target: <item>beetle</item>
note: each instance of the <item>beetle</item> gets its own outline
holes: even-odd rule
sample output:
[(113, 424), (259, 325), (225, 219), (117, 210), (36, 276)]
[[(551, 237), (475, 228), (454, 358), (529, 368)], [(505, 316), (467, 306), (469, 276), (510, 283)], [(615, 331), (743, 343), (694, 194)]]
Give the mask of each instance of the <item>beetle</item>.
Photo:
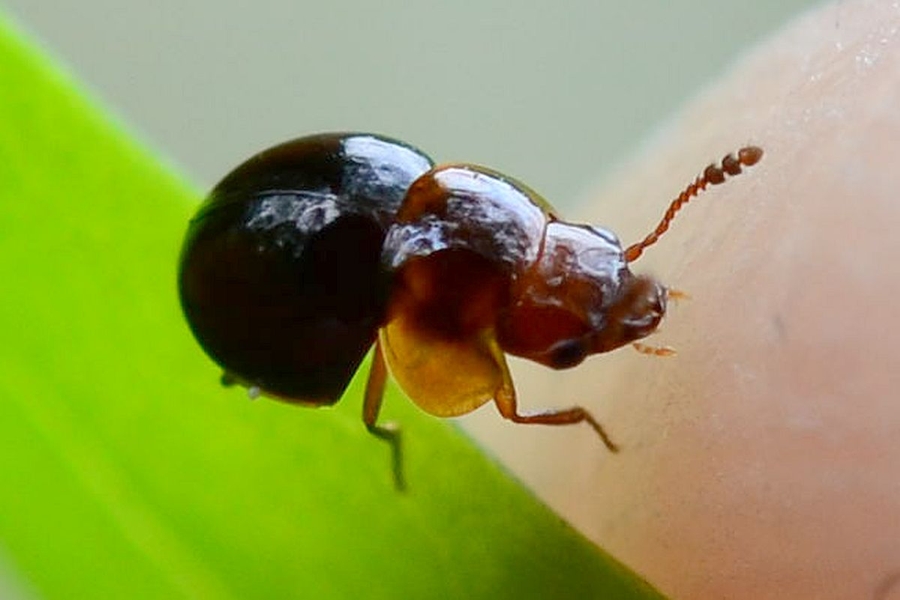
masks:
[(657, 227), (641, 241), (624, 249), (613, 232), (596, 226), (566, 222), (541, 196), (517, 180), (484, 167), (463, 163), (437, 166), (421, 151), (396, 139), (365, 133), (327, 133), (298, 138), (260, 152), (233, 170), (215, 186), (190, 222), (182, 248), (178, 278), (180, 301), (188, 324), (201, 347), (224, 370), (223, 383), (244, 385), (250, 393), (314, 407), (337, 403), (366, 354), (375, 346), (364, 398), (363, 421), (369, 432), (391, 444), (396, 487), (404, 487), (399, 429), (377, 422), (388, 372), (410, 399), (426, 412), (439, 417), (459, 416), (493, 400), (502, 417), (514, 422), (559, 425), (587, 422), (611, 452), (619, 450), (600, 424), (586, 409), (578, 407), (527, 414), (520, 411), (505, 354), (519, 356), (557, 370), (575, 367), (588, 356), (632, 344), (643, 353), (666, 354), (670, 351), (638, 343), (656, 330), (665, 313), (670, 291), (653, 277), (633, 274), (629, 266), (667, 230), (678, 209), (710, 184), (718, 184), (761, 159), (762, 150), (751, 145), (709, 167), (673, 201)]

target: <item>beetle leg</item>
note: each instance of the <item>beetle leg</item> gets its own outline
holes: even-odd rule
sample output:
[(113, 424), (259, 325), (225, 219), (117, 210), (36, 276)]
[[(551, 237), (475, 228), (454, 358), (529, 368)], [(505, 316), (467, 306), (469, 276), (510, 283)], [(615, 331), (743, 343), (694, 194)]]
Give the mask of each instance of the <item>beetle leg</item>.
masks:
[(592, 428), (601, 439), (608, 450), (614, 453), (618, 452), (619, 448), (610, 438), (600, 423), (585, 408), (578, 406), (558, 410), (554, 409), (532, 414), (519, 414), (515, 389), (504, 357), (500, 348), (494, 348), (494, 354), (503, 372), (503, 385), (495, 392), (494, 401), (502, 417), (516, 423), (554, 425), (567, 425), (585, 422)]
[(667, 299), (675, 301), (690, 300), (691, 298), (690, 294), (682, 290), (671, 288), (666, 288), (667, 295)]
[(498, 393), (495, 402), (500, 412), (503, 417), (517, 423), (555, 425), (566, 425), (587, 422), (601, 439), (606, 447), (613, 453), (618, 452), (619, 448), (609, 437), (600, 423), (585, 409), (579, 406), (566, 409), (554, 410), (531, 414), (521, 414), (517, 412), (517, 406), (514, 392), (504, 391)]
[(632, 347), (641, 354), (664, 357), (668, 356), (672, 356), (676, 354), (676, 350), (667, 346), (657, 346), (649, 345), (638, 342), (632, 342)]
[(364, 397), (363, 412), (363, 420), (368, 431), (373, 435), (386, 442), (390, 445), (392, 454), (392, 466), (395, 488), (399, 491), (405, 490), (406, 486), (403, 471), (403, 463), (401, 437), (400, 429), (396, 424), (390, 423), (378, 426), (377, 421), (382, 402), (387, 375), (387, 370), (381, 347), (380, 340), (376, 340), (374, 352)]

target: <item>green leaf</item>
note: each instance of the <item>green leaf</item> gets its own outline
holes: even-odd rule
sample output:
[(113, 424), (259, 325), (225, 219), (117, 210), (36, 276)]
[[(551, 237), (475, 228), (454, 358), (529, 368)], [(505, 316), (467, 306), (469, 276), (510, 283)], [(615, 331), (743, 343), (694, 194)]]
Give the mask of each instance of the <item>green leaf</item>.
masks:
[(181, 235), (200, 194), (137, 143), (11, 25), (0, 20), (0, 279), (5, 283), (0, 313), (0, 475), (0, 554), (10, 557), (12, 569), (39, 595), (56, 598), (559, 598), (660, 598), (649, 586), (577, 534), (490, 461), (454, 428), (420, 413), (393, 390), (386, 403), (386, 417), (404, 424), (409, 492), (400, 495), (392, 487), (387, 446), (371, 438), (362, 427), (359, 376), (338, 409), (313, 411), (265, 401), (250, 403), (241, 392), (218, 387), (218, 372), (193, 341), (179, 311), (174, 282)]

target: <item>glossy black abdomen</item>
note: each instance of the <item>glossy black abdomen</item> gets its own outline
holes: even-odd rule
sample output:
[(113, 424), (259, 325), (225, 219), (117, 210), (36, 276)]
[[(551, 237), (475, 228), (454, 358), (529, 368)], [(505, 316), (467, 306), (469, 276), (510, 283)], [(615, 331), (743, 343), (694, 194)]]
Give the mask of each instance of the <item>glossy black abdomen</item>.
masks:
[(284, 400), (323, 404), (337, 402), (383, 323), (390, 282), (379, 261), (384, 237), (411, 183), (431, 167), (431, 161), (422, 153), (400, 142), (367, 134), (326, 134), (295, 140), (263, 152), (243, 163), (217, 185), (191, 222), (183, 247), (179, 283), (182, 305), (190, 326), (205, 351), (233, 378)]

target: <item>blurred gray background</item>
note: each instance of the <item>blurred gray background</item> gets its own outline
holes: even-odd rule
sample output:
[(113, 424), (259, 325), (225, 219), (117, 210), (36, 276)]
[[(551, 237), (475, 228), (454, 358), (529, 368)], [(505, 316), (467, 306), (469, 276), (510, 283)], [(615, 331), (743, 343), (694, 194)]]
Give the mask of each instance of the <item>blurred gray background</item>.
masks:
[(560, 207), (568, 205), (652, 132), (661, 122), (749, 46), (813, 3), (809, 0), (758, 0), (753, 3), (723, 0), (554, 2), (445, 2), (260, 0), (231, 2), (205, 0), (136, 2), (125, 0), (0, 0), (1, 6), (67, 64), (145, 140), (205, 189), (246, 157), (267, 145), (306, 133), (327, 130), (360, 130), (384, 133), (415, 144), (439, 161), (477, 161), (523, 180)]

